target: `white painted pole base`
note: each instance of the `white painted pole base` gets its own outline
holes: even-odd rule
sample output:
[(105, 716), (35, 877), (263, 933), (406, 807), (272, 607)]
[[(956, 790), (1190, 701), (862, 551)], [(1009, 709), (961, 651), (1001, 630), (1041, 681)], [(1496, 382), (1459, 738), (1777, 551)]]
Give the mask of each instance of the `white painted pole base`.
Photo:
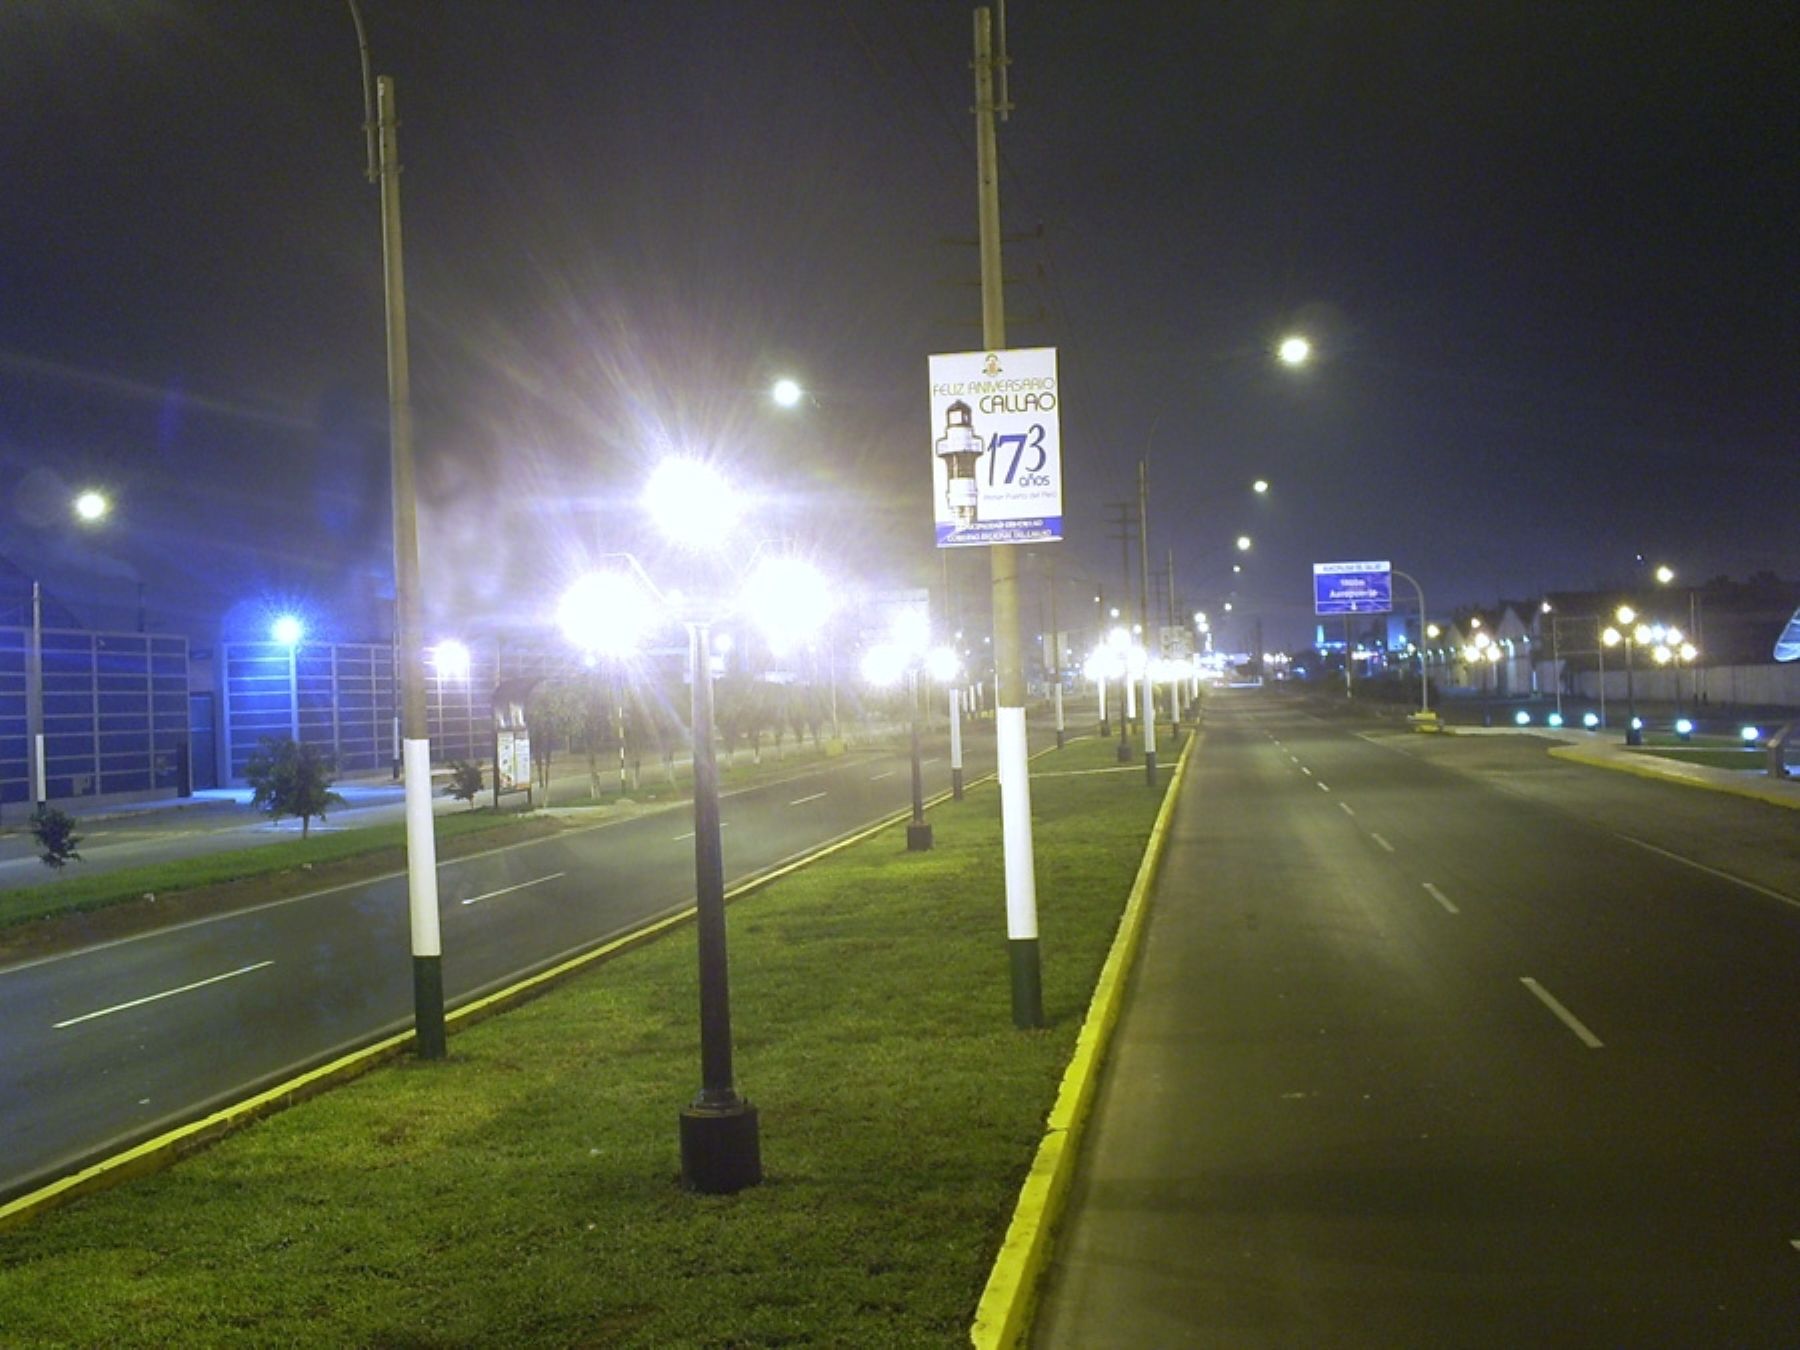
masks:
[(441, 945), (428, 739), (407, 739), (402, 743), (409, 907), (412, 952), (414, 957), (415, 1029), (420, 1057), (429, 1059), (440, 1058), (445, 1054), (445, 1030), (441, 970)]
[(1001, 707), (996, 710), (997, 759), (1001, 798), (1008, 938), (1011, 953), (1014, 1024), (1022, 1028), (1043, 1026), (1037, 951), (1038, 928), (1029, 780), (1029, 757), (1025, 710), (1021, 707)]

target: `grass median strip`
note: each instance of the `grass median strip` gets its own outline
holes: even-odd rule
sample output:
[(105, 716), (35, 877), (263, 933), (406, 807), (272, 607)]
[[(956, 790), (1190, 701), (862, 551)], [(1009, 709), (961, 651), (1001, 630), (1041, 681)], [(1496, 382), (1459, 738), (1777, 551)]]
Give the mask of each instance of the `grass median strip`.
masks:
[[(780, 881), (731, 908), (733, 1016), (740, 1087), (761, 1109), (766, 1184), (730, 1199), (690, 1196), (677, 1184), (676, 1113), (697, 1086), (695, 960), (688, 929), (454, 1037), (449, 1061), (385, 1070), (257, 1125), (163, 1174), (78, 1203), (0, 1237), (0, 1325), (9, 1344), (309, 1344), (908, 1345), (965, 1343), (971, 1315), (1035, 1148), (1161, 798), (1134, 778), (1073, 774), (1033, 781), (1047, 1032), (1022, 1034), (1011, 1028), (999, 821), (992, 787), (934, 811), (935, 850), (908, 855), (896, 828)], [(1077, 742), (1037, 763), (1042, 770), (1098, 766), (1113, 754), (1109, 743)]]

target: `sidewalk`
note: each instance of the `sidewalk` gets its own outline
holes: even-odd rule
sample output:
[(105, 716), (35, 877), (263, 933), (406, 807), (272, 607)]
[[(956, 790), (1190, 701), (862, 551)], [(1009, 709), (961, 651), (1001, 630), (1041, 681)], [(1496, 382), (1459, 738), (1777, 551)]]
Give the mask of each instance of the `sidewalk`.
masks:
[(1697, 788), (1750, 798), (1790, 809), (1800, 809), (1800, 778), (1772, 778), (1763, 770), (1732, 770), (1682, 762), (1656, 754), (1626, 747), (1616, 733), (1598, 733), (1567, 728), (1529, 727), (1455, 727), (1454, 735), (1523, 735), (1563, 742), (1548, 752), (1553, 756), (1586, 765)]

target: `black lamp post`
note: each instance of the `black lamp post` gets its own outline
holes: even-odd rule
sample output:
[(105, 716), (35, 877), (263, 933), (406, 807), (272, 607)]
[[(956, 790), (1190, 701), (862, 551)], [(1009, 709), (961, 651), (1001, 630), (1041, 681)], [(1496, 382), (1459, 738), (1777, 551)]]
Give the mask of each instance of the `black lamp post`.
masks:
[(755, 1107), (736, 1093), (733, 1074), (722, 849), (716, 755), (713, 740), (713, 697), (708, 623), (701, 621), (688, 622), (691, 685), (693, 788), (702, 1086), (680, 1116), (680, 1139), (683, 1181), (692, 1189), (707, 1194), (732, 1194), (762, 1181), (758, 1117)]

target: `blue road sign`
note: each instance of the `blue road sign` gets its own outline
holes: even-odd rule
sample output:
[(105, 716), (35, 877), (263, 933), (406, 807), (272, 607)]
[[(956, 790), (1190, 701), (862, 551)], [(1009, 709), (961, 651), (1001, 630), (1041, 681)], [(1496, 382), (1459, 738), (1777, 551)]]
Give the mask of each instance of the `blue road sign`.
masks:
[(1314, 564), (1315, 613), (1319, 616), (1384, 613), (1391, 611), (1391, 565), (1386, 561)]

